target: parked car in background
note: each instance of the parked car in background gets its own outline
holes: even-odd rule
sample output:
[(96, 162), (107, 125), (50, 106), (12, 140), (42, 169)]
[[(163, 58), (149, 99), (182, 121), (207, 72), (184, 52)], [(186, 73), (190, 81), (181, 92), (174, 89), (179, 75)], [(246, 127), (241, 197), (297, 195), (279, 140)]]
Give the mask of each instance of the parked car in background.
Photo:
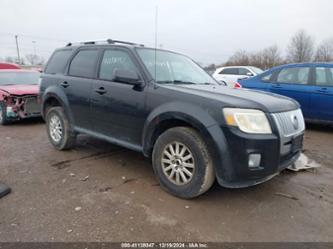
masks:
[(301, 64), (293, 64), (285, 65), (273, 68), (260, 75), (244, 80), (240, 80), (240, 83), (243, 87), (253, 89), (267, 91), (287, 96), (296, 100), (300, 103), (305, 118), (310, 121), (333, 122), (333, 63), (303, 63)]
[(19, 69), (9, 69), (7, 70), (0, 70), (0, 124), (5, 125), (12, 121), (22, 119), (39, 116), (41, 115), (40, 110), (40, 106), (38, 102), (38, 95), (39, 89), (38, 84), (40, 73), (36, 71)]
[(212, 76), (218, 81), (230, 87), (235, 87), (237, 88), (241, 86), (238, 84), (238, 80), (255, 76), (263, 72), (263, 70), (259, 68), (250, 66), (230, 66), (228, 67), (221, 67), (216, 69)]
[(153, 168), (161, 187), (174, 195), (184, 198), (193, 198), (207, 191), (216, 179), (222, 186), (236, 188), (259, 184), (270, 179), (297, 160), (301, 152), (304, 130), (304, 120), (299, 105), (296, 101), (276, 95), (231, 88), (221, 86), (191, 59), (183, 55), (174, 52), (146, 47), (128, 42), (109, 40), (102, 42), (88, 42), (68, 45), (55, 51), (48, 62), (41, 79), (40, 90), (40, 98), (49, 141), (58, 150), (69, 149), (75, 145), (76, 136), (81, 133), (90, 135), (142, 153), (152, 160)]
[(20, 66), (16, 64), (8, 63), (0, 62), (0, 70), (5, 69), (21, 69), (21, 68)]

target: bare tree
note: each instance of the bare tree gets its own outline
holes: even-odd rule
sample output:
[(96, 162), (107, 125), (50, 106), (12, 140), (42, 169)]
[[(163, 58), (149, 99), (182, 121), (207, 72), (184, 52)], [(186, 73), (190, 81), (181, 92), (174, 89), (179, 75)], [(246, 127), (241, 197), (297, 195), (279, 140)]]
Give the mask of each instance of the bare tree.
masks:
[(283, 64), (284, 61), (280, 53), (280, 52), (279, 48), (275, 45), (266, 48), (260, 51), (252, 53), (249, 53), (243, 50), (238, 51), (228, 59), (227, 63), (224, 64), (227, 66), (247, 66), (245, 65), (255, 66), (259, 68), (266, 69), (282, 64)]
[(277, 45), (273, 45), (264, 49), (262, 52), (262, 63), (260, 68), (265, 69), (266, 69), (279, 65), (283, 64), (283, 59), (280, 53), (280, 51)]
[(9, 56), (5, 57), (5, 62), (11, 63), (15, 63), (16, 59), (14, 58), (16, 57)]
[(316, 61), (327, 62), (333, 62), (333, 38), (329, 38), (331, 39), (324, 40), (318, 47), (316, 51), (315, 59)]
[(249, 53), (244, 50), (238, 50), (240, 51), (236, 51), (234, 55), (233, 54), (225, 64), (226, 66), (230, 66), (234, 65), (243, 66), (249, 65), (250, 61), (250, 57)]
[(289, 46), (288, 45), (287, 59), (289, 62), (293, 62), (297, 63), (302, 62), (306, 62), (311, 61), (313, 56), (314, 50), (314, 39), (303, 30), (300, 30), (292, 37)]
[(37, 56), (33, 54), (29, 54), (25, 55), (25, 57), (26, 59), (30, 65), (35, 65), (37, 58)]
[(43, 57), (37, 55), (31, 54), (27, 54), (25, 57), (29, 64), (32, 65), (40, 65), (44, 64), (45, 61)]

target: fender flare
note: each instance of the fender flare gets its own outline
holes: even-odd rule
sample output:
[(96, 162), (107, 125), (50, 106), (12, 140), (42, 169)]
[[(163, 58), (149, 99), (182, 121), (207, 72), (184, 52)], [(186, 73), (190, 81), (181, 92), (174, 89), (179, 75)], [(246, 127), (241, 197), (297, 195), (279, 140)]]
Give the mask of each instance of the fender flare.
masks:
[(160, 106), (151, 112), (146, 121), (144, 126), (142, 140), (143, 152), (148, 158), (153, 148), (153, 136), (155, 131), (163, 121), (170, 120), (179, 120), (190, 124), (205, 135), (209, 136), (214, 148), (214, 154), (216, 175), (218, 179), (227, 179), (231, 178), (234, 172), (232, 167), (230, 155), (228, 149), (228, 144), (223, 132), (216, 120), (205, 110), (199, 106), (187, 103), (177, 102), (172, 102)]
[(64, 107), (64, 111), (68, 118), (71, 124), (74, 124), (74, 119), (71, 111), (70, 110), (68, 100), (64, 92), (54, 86), (52, 86), (48, 88), (42, 96), (42, 115), (45, 120), (44, 114), (45, 108), (45, 104), (50, 98), (54, 98), (55, 99)]

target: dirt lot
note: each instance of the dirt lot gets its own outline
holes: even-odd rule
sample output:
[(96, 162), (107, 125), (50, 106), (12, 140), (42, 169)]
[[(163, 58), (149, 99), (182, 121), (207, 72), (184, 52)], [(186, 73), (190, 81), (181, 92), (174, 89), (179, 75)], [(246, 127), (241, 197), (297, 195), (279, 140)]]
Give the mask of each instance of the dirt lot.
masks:
[[(13, 192), (0, 200), (0, 241), (333, 241), (333, 127), (309, 125), (305, 139), (305, 153), (312, 159), (323, 165), (314, 172), (285, 172), (267, 183), (252, 188), (233, 190), (225, 189), (216, 185), (205, 195), (194, 200), (183, 200), (173, 197), (161, 190), (154, 177), (150, 162), (140, 154), (86, 136), (80, 137), (74, 150), (66, 152), (59, 152), (53, 149), (47, 140), (44, 124), (39, 120), (31, 120), (0, 128), (0, 181), (4, 182), (12, 187)], [(275, 193), (284, 193), (295, 198), (286, 198)]]

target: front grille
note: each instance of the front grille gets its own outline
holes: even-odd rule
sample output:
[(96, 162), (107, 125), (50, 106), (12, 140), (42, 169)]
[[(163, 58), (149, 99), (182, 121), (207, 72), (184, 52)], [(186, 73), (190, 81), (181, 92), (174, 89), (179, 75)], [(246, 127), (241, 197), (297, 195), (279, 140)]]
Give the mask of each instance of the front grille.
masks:
[(39, 103), (38, 105), (37, 97), (28, 97), (24, 99), (24, 109), (26, 114), (28, 115), (39, 114), (41, 109)]
[[(302, 148), (302, 144), (301, 142), (303, 137), (303, 133), (305, 129), (305, 125), (303, 115), (301, 109), (291, 111), (272, 114), (274, 120), (278, 128), (280, 136), (280, 154), (283, 156), (292, 156)], [(300, 143), (297, 142), (300, 141)]]
[(276, 113), (272, 114), (273, 117), (278, 127), (281, 136), (288, 137), (293, 136), (299, 134), (303, 132), (305, 128), (305, 125), (303, 115), (301, 109), (291, 111), (287, 112)]

